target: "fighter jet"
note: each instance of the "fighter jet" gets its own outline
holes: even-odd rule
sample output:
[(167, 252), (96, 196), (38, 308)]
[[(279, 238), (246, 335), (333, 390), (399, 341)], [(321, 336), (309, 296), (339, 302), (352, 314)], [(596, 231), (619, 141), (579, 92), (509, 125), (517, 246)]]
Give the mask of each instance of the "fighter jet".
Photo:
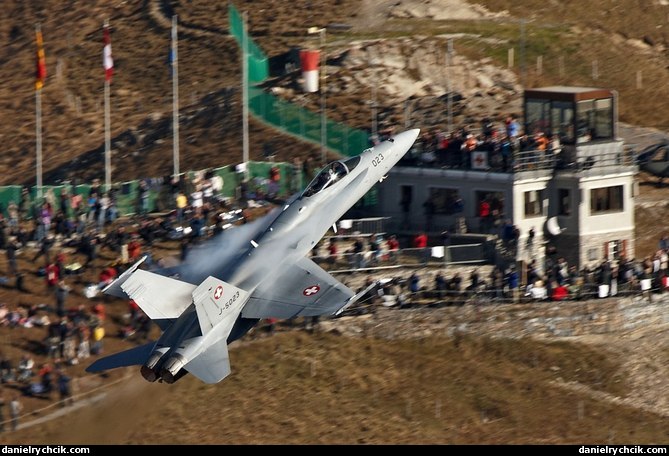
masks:
[(248, 228), (244, 226), (225, 231), (222, 240), (229, 236), (234, 240), (224, 247), (209, 246), (190, 253), (206, 259), (206, 267), (183, 268), (178, 279), (139, 269), (143, 259), (135, 264), (104, 289), (105, 293), (132, 300), (163, 330), (161, 337), (156, 341), (97, 360), (86, 369), (91, 373), (124, 366), (140, 365), (141, 375), (150, 382), (159, 380), (170, 385), (189, 372), (206, 383), (217, 383), (231, 373), (227, 345), (242, 336), (261, 319), (303, 317), (338, 314), (361, 297), (305, 256), (333, 225), (377, 182), (381, 181), (410, 148), (418, 136), (419, 130), (414, 129), (399, 134), (354, 157), (329, 163), (303, 191), (290, 198), (287, 203), (259, 223)]

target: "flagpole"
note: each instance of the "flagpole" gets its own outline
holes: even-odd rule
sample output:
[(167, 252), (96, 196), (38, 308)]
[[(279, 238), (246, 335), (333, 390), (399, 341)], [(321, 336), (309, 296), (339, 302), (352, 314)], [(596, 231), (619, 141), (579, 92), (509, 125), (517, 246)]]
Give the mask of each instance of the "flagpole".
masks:
[(105, 189), (108, 191), (111, 187), (111, 148), (110, 144), (111, 140), (110, 125), (110, 82), (106, 80), (104, 88), (105, 130)]
[(172, 42), (172, 78), (173, 100), (173, 177), (176, 178), (180, 175), (179, 150), (179, 96), (178, 73), (178, 56), (177, 15), (172, 16), (172, 32), (171, 36)]
[(37, 197), (42, 198), (42, 185), (43, 187), (42, 178), (42, 116), (41, 95), (42, 89), (38, 88), (35, 95), (36, 99), (36, 175)]
[(42, 178), (42, 123), (41, 88), (36, 89), (36, 161), (36, 175), (37, 197), (42, 198), (42, 185), (43, 187)]
[[(36, 86), (35, 96), (36, 106), (36, 179), (37, 195), (38, 199), (42, 197), (42, 188), (43, 184), (42, 179), (42, 111), (41, 94), (43, 81), (40, 81), (40, 84)], [(40, 24), (36, 24), (36, 36), (42, 33)], [(44, 45), (38, 42), (38, 54), (40, 51), (40, 47)], [(38, 81), (41, 75), (37, 74)], [(39, 65), (39, 54), (38, 56), (38, 67)]]
[[(111, 143), (110, 120), (110, 79), (105, 76), (104, 93), (104, 107), (105, 129), (105, 188), (107, 192), (111, 189)], [(109, 21), (105, 20), (104, 25), (105, 29), (109, 27)]]
[(248, 105), (249, 101), (248, 86), (248, 42), (247, 19), (247, 12), (243, 12), (242, 54), (242, 71), (243, 111), (242, 115), (243, 131), (243, 153), (244, 173), (245, 177), (248, 177), (249, 145), (249, 133), (248, 118), (249, 112)]

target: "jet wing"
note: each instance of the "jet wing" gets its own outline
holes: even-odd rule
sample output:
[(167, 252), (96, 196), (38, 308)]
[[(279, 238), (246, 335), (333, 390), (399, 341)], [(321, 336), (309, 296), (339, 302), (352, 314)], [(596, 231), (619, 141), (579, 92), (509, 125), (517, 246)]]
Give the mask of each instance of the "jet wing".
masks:
[(151, 320), (175, 319), (179, 317), (192, 301), (191, 293), (198, 287), (192, 284), (173, 279), (143, 270), (137, 270), (124, 280), (120, 288), (127, 294), (128, 298), (133, 299)]
[(266, 279), (253, 293), (242, 311), (242, 317), (247, 318), (279, 318), (283, 319), (301, 316), (331, 315), (346, 305), (354, 297), (355, 293), (309, 259), (304, 257), (275, 277)]

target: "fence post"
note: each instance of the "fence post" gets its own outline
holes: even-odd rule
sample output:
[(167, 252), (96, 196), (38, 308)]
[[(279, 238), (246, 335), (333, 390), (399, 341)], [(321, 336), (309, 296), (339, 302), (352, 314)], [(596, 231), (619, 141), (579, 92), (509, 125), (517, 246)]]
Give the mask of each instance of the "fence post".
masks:
[(543, 67), (543, 56), (538, 56), (536, 65), (537, 67), (537, 73), (540, 77), (542, 75)]
[(514, 64), (514, 48), (510, 48), (508, 49), (507, 64), (508, 68), (513, 68)]
[(450, 250), (451, 246), (449, 245), (445, 245), (444, 248), (444, 269), (446, 269), (450, 263), (451, 261), (451, 254)]

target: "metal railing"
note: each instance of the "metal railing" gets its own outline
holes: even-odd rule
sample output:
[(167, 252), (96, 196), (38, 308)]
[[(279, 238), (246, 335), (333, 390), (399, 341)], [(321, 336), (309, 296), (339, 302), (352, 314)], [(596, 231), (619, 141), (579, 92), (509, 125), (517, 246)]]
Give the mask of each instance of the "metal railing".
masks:
[(435, 162), (425, 162), (420, 159), (423, 154), (415, 153), (400, 162), (401, 166), (464, 170), (484, 172), (509, 173), (523, 173), (533, 171), (544, 171), (565, 170), (578, 172), (598, 170), (610, 172), (612, 168), (622, 168), (629, 169), (635, 166), (635, 154), (631, 148), (624, 148), (620, 142), (612, 143), (597, 143), (574, 146), (563, 146), (559, 154), (549, 150), (521, 150), (505, 156), (502, 151), (477, 149), (473, 152), (459, 151), (447, 151), (444, 156), (437, 156)]
[(358, 253), (350, 252), (337, 253), (336, 255), (318, 254), (310, 258), (330, 273), (340, 273), (360, 271), (368, 271), (430, 266), (437, 267), (444, 267), (458, 265), (479, 265), (489, 262), (484, 256), (484, 244), (465, 244), (467, 245), (443, 246), (435, 246), (424, 248), (405, 248), (394, 250), (383, 249), (376, 251), (366, 251)]
[(362, 309), (372, 309), (377, 306), (404, 308), (424, 306), (432, 307), (469, 305), (474, 306), (485, 306), (509, 304), (549, 303), (583, 301), (628, 297), (643, 296), (652, 302), (653, 295), (660, 295), (664, 292), (663, 288), (655, 287), (648, 290), (643, 290), (638, 283), (621, 284), (614, 295), (608, 294), (602, 295), (595, 284), (589, 284), (568, 287), (568, 294), (560, 299), (555, 299), (550, 296), (539, 298), (533, 297), (524, 285), (513, 290), (507, 287), (500, 289), (478, 287), (474, 289), (463, 287), (457, 290), (449, 289), (440, 290), (434, 289), (424, 289), (414, 292), (408, 290), (408, 278), (388, 278), (376, 282), (375, 286), (370, 286), (365, 294), (358, 303), (343, 313), (357, 313)]
[(345, 219), (341, 220), (337, 223), (338, 227), (337, 237), (349, 237), (361, 235), (364, 236), (370, 236), (373, 234), (382, 234), (386, 232), (386, 224), (390, 219), (390, 217), (369, 217), (371, 218), (349, 219)]

